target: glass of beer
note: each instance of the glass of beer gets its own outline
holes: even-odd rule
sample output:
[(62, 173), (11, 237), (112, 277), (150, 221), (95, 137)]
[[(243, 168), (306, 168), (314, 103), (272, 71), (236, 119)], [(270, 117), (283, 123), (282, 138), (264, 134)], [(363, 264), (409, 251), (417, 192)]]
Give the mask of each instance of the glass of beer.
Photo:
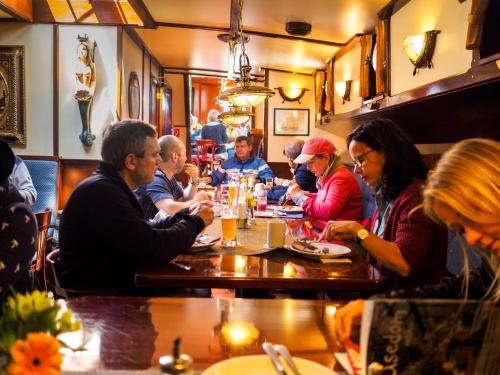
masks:
[(237, 246), (237, 213), (235, 208), (229, 207), (225, 207), (221, 213), (222, 237), (221, 246), (233, 248)]

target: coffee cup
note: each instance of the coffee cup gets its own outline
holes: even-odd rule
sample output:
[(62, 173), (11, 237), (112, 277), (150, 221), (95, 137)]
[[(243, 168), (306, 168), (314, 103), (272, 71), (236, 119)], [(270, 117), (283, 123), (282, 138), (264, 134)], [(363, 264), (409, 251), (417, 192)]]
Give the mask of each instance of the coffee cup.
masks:
[(272, 219), (267, 222), (267, 243), (268, 247), (273, 248), (283, 248), (285, 245), (285, 241), (286, 223), (284, 220), (276, 219)]

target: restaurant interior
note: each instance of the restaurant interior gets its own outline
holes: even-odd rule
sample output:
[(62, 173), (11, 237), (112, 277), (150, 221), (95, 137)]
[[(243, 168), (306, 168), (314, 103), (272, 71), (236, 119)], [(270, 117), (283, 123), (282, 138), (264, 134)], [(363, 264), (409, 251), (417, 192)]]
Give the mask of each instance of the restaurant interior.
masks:
[[(62, 298), (83, 324), (77, 335), (67, 338), (62, 368), (66, 374), (92, 373), (157, 374), (160, 369), (171, 374), (298, 374), (287, 364), (283, 373), (264, 356), (263, 343), (285, 344), (299, 366), (301, 374), (344, 374), (343, 363), (355, 374), (385, 374), (365, 365), (358, 371), (350, 358), (334, 355), (350, 349), (340, 347), (336, 335), (335, 314), (346, 302), (384, 292), (385, 276), (356, 253), (348, 262), (323, 262), (283, 250), (263, 254), (268, 217), (254, 219), (250, 228), (238, 227), (238, 241), (246, 250), (242, 253), (217, 247), (207, 252), (180, 254), (168, 264), (151, 269), (137, 269), (135, 283), (145, 291), (143, 296), (120, 296), (105, 288), (73, 290), (60, 284), (49, 253), (56, 248), (59, 217), (75, 188), (99, 167), (104, 128), (112, 122), (137, 119), (153, 125), (159, 137), (173, 134), (186, 145), (188, 162), (196, 163), (198, 152), (192, 133), (207, 122), (210, 109), (221, 113), (219, 119), (233, 128), (245, 124), (254, 154), (265, 160), (278, 179), (293, 179), (283, 150), (290, 141), (323, 137), (332, 142), (343, 163), (354, 168), (346, 137), (361, 123), (384, 117), (396, 122), (415, 144), (430, 170), (453, 144), (468, 138), (500, 139), (500, 0), (215, 0), (0, 0), (0, 135), (26, 163), (39, 195), (33, 213), (50, 212), (39, 225), (38, 249), (44, 249), (33, 269), (38, 276), (38, 287)], [(464, 262), (462, 253), (448, 251), (447, 267), (453, 273), (460, 273)], [(289, 224), (289, 232), (323, 230), (305, 216), (299, 224)], [(204, 234), (220, 237), (220, 224), (216, 219)], [(199, 173), (208, 175), (222, 160), (215, 160)], [(374, 203), (368, 187), (362, 204)], [(212, 369), (229, 358), (243, 360)], [(181, 172), (176, 178), (185, 185), (190, 178)], [(89, 72), (88, 55), (92, 62), (92, 78)], [(170, 296), (173, 287), (184, 290)], [(171, 361), (181, 367), (174, 371)]]

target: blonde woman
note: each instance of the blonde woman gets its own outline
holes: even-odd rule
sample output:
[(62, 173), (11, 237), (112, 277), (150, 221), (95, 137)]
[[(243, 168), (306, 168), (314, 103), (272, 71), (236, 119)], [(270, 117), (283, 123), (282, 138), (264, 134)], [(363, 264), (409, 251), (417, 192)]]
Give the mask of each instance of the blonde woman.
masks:
[[(499, 280), (500, 238), (500, 143), (492, 140), (482, 139), (470, 139), (458, 143), (445, 153), (429, 176), (423, 191), (423, 206), (425, 213), (435, 221), (457, 232), (462, 241), (464, 253), (467, 249), (467, 244), (481, 250), (484, 254), (481, 268), (470, 273), (467, 261), (468, 257), (464, 254), (464, 271), (461, 276), (442, 279), (439, 284), (393, 294), (394, 297), (423, 298), (462, 298), (499, 300), (500, 294)], [(336, 313), (336, 328), (340, 339), (345, 339), (350, 336), (352, 324), (360, 319), (363, 309), (363, 300), (358, 300), (347, 305)]]

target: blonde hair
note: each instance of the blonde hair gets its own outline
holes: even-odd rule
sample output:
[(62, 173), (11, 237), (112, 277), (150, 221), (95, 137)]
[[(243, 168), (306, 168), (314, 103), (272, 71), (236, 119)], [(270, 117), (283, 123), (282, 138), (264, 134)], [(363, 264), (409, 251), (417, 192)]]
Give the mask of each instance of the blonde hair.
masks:
[[(457, 212), (468, 221), (483, 225), (498, 224), (500, 216), (500, 143), (492, 140), (484, 139), (469, 139), (460, 142), (451, 147), (441, 158), (434, 169), (429, 175), (423, 191), (423, 207), (426, 214), (438, 223), (442, 223), (441, 219), (434, 210), (436, 200), (445, 204)], [(492, 272), (495, 276), (487, 295), (494, 294), (494, 299), (498, 300), (500, 295), (499, 280), (500, 271), (498, 265), (498, 260), (495, 255), (490, 255), (487, 260)], [(465, 293), (467, 297), (469, 266), (466, 251), (465, 241), (461, 241), (464, 254)]]

